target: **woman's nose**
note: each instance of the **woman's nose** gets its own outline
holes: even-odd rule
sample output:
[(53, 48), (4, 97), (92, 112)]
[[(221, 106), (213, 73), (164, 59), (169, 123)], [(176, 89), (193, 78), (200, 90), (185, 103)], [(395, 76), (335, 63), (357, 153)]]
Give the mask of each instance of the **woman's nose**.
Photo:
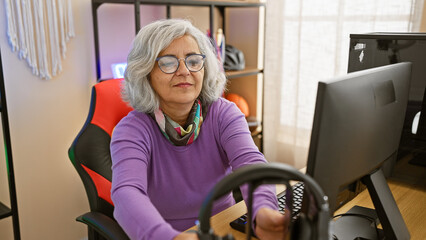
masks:
[(187, 68), (185, 63), (185, 59), (179, 59), (180, 63), (176, 72), (176, 75), (189, 75), (190, 73), (189, 69)]

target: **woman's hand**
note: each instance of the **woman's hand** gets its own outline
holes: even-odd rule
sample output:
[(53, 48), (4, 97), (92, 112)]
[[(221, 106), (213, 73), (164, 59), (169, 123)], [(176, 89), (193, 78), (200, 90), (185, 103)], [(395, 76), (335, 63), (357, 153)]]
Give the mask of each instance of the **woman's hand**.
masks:
[[(288, 231), (288, 227), (290, 222), (290, 217), (288, 213), (284, 215), (275, 210), (267, 208), (262, 208), (257, 212), (256, 219), (256, 225), (255, 230), (256, 234), (260, 239), (265, 240), (269, 240), (284, 239)], [(290, 211), (285, 211), (288, 212)]]

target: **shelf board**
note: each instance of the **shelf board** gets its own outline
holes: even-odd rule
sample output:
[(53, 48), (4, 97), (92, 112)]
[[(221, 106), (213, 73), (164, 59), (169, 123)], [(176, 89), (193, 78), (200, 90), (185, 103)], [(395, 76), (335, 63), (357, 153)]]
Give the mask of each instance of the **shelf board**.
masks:
[(239, 71), (226, 71), (225, 74), (229, 80), (230, 79), (235, 78), (242, 77), (259, 74), (259, 73), (263, 73), (263, 69), (253, 68), (246, 68), (246, 69)]
[[(208, 6), (231, 7), (255, 7), (264, 6), (267, 4), (264, 2), (250, 2), (231, 0), (214, 1), (208, 0), (139, 0), (139, 4), (158, 5), (166, 5), (197, 6)], [(104, 3), (133, 4), (136, 2), (133, 0), (92, 0), (92, 3), (96, 3), (100, 4)]]
[(12, 214), (12, 213), (11, 209), (7, 207), (7, 206), (0, 202), (0, 219), (11, 216)]
[(248, 116), (250, 117), (246, 117), (246, 120), (249, 127), (249, 129), (251, 133), (252, 137), (254, 137), (260, 134), (261, 134), (262, 130), (261, 121), (260, 121), (253, 116)]

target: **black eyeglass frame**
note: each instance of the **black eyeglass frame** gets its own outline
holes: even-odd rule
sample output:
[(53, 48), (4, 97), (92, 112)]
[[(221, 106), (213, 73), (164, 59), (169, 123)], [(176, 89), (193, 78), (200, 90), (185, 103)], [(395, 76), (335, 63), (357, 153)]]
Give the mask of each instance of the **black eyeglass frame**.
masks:
[[(171, 55), (167, 55), (159, 57), (158, 57), (154, 60), (158, 62), (160, 59), (161, 59), (165, 57), (172, 57), (176, 59), (178, 63), (176, 69), (172, 72), (165, 72), (161, 67), (159, 63), (158, 64), (158, 66), (163, 73), (168, 74), (174, 74), (179, 69), (180, 65), (180, 60), (184, 60), (185, 66), (188, 70), (188, 71), (193, 72), (197, 72), (203, 69), (205, 61), (206, 56), (203, 54), (192, 54), (188, 55), (184, 58), (178, 58), (175, 56)], [(193, 71), (189, 69), (186, 60), (187, 62), (188, 57), (195, 56), (193, 55), (201, 56), (203, 62), (201, 67), (199, 70)]]

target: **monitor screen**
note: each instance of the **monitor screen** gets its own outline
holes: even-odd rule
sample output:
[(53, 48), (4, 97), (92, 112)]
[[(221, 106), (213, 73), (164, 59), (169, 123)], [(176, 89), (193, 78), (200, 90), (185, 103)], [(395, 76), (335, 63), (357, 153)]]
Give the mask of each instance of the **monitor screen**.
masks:
[[(347, 201), (338, 200), (338, 195), (352, 183), (360, 179), (368, 179), (379, 171), (382, 164), (397, 153), (407, 105), (411, 72), (411, 63), (399, 63), (355, 72), (326, 81), (322, 81), (318, 83), (317, 97), (307, 165), (307, 174), (311, 175), (320, 185), (329, 199), (331, 213)], [(397, 219), (397, 225), (402, 219), (396, 204), (384, 206), (386, 214), (390, 211), (388, 218)], [(376, 191), (374, 179), (372, 184), (367, 184), (368, 191)], [(380, 188), (389, 188), (385, 180), (380, 183)], [(380, 195), (377, 200), (379, 205), (382, 200)], [(390, 196), (386, 195), (385, 198), (393, 198), (389, 191)], [(375, 199), (373, 200), (376, 209), (381, 206), (376, 206)], [(384, 176), (380, 174), (379, 178), (383, 180)], [(379, 213), (379, 219), (384, 222)], [(401, 225), (405, 226), (403, 220)]]

